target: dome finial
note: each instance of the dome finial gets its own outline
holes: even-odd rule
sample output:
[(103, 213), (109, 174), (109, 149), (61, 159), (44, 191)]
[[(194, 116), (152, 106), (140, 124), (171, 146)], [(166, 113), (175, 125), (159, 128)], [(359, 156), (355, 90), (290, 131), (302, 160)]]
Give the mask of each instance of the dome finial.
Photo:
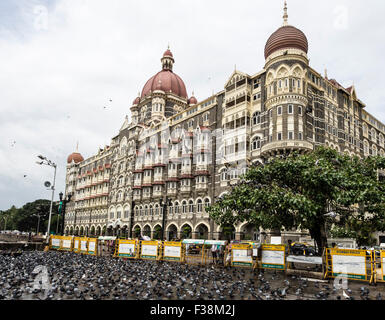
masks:
[(284, 13), (283, 20), (284, 18), (283, 26), (287, 26), (288, 24), (288, 15), (287, 8), (287, 4), (286, 0), (285, 0), (284, 5)]

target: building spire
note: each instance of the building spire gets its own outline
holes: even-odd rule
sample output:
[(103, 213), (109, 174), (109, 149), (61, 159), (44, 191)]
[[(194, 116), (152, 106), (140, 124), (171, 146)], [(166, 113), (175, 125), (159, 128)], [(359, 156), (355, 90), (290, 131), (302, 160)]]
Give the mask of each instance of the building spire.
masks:
[(286, 0), (285, 0), (284, 5), (284, 14), (283, 18), (284, 22), (283, 21), (283, 26), (287, 26), (288, 24), (288, 15), (287, 8), (287, 4)]
[(76, 149), (76, 153), (77, 151), (78, 153), (79, 141), (77, 141)]

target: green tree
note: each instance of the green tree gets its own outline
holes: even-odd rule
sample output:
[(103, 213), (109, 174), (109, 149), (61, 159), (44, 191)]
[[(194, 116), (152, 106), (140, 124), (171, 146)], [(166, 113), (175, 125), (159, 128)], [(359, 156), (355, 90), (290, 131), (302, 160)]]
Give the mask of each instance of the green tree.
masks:
[[(246, 221), (264, 229), (279, 230), (288, 230), (297, 229), (308, 230), (320, 250), (327, 247), (327, 224), (356, 229), (363, 226), (372, 232), (385, 230), (385, 185), (378, 177), (378, 170), (385, 168), (385, 159), (381, 157), (370, 157), (362, 159), (339, 154), (335, 150), (321, 147), (310, 153), (303, 155), (293, 153), (285, 158), (275, 158), (266, 164), (252, 167), (241, 180), (239, 184), (233, 187), (232, 191), (209, 208), (210, 216), (218, 223), (222, 225), (232, 225)], [(336, 215), (327, 215), (331, 209)]]
[[(30, 203), (25, 204), (22, 208), (17, 208), (13, 205), (9, 210), (3, 211), (5, 212), (1, 215), (7, 218), (7, 230), (17, 230), (25, 232), (36, 232), (39, 218), (40, 215), (40, 223), (39, 232), (45, 232), (48, 224), (49, 213), (51, 201), (47, 200), (37, 200)], [(51, 222), (51, 230), (56, 230), (56, 220), (58, 207), (54, 202), (53, 207)]]

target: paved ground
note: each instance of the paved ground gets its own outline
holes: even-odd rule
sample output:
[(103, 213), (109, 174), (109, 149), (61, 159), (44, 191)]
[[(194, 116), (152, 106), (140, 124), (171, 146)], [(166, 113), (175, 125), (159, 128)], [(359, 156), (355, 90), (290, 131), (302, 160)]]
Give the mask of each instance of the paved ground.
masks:
[(181, 265), (177, 263), (118, 259), (105, 256), (101, 257), (85, 256), (72, 253), (58, 252), (25, 252), (16, 257), (8, 256), (0, 256), (0, 300), (18, 300), (22, 299), (39, 300), (43, 299), (52, 300), (87, 300), (92, 299), (103, 300), (120, 299), (131, 300), (139, 299), (172, 300), (323, 300), (369, 299), (373, 300), (385, 298), (385, 284), (370, 286), (366, 283), (354, 281), (348, 281), (348, 288), (344, 290), (347, 297), (343, 295), (343, 290), (334, 288), (332, 280), (325, 283), (318, 281), (305, 281), (295, 276), (287, 276), (281, 272), (267, 271), (263, 273), (247, 269)]

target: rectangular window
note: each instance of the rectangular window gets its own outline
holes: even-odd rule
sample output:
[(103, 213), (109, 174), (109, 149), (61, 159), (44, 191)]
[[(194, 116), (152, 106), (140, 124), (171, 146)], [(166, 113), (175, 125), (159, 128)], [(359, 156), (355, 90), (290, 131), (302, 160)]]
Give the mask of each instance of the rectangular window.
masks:
[(300, 105), (298, 108), (298, 114), (301, 115), (302, 115), (302, 108)]
[(277, 133), (277, 140), (280, 141), (282, 140), (282, 133)]
[(293, 105), (289, 105), (288, 108), (288, 114), (293, 114)]
[(289, 140), (293, 140), (294, 136), (294, 131), (293, 133), (292, 131), (288, 133), (288, 138)]
[(298, 139), (301, 140), (303, 139), (303, 134), (304, 133), (300, 132), (298, 134)]
[(277, 113), (278, 115), (282, 115), (282, 106), (279, 106), (277, 109)]

